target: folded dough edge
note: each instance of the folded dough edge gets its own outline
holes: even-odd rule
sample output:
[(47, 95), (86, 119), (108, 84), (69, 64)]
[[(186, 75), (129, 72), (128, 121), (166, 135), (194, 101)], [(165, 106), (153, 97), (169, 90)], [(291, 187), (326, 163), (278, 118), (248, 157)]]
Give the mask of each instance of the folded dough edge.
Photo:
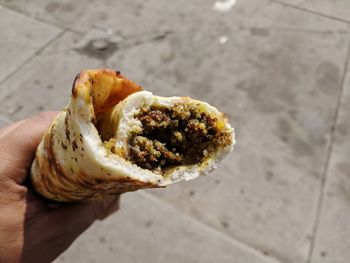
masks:
[[(207, 173), (216, 168), (219, 161), (231, 151), (235, 142), (234, 131), (225, 116), (215, 108), (206, 103), (186, 97), (158, 97), (147, 91), (142, 91), (141, 87), (126, 78), (118, 72), (106, 69), (99, 70), (83, 70), (76, 78), (73, 85), (71, 98), (67, 106), (55, 119), (39, 145), (31, 169), (31, 181), (37, 192), (49, 199), (57, 201), (71, 201), (91, 199), (98, 199), (144, 188), (164, 187), (170, 184), (183, 180), (190, 180)], [(159, 112), (168, 112), (178, 105), (193, 105), (202, 114), (212, 115), (215, 120), (216, 130), (220, 130), (226, 140), (222, 147), (218, 146), (210, 152), (206, 152), (198, 163), (173, 164), (163, 170), (159, 167), (150, 169), (138, 165), (130, 156), (130, 138), (133, 133), (144, 126), (137, 116), (146, 105), (150, 113)], [(171, 155), (165, 162), (173, 162)], [(146, 112), (146, 117), (139, 117), (143, 120), (149, 120)], [(136, 139), (148, 137), (143, 134)], [(133, 148), (140, 148), (138, 144)], [(139, 159), (144, 157), (140, 155)]]

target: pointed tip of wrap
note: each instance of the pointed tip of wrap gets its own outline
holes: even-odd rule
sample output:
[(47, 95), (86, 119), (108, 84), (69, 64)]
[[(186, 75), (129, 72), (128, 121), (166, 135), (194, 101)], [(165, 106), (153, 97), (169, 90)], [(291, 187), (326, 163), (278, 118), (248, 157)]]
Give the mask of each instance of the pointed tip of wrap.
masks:
[(103, 112), (107, 110), (111, 107), (117, 104), (129, 95), (138, 91), (142, 90), (142, 87), (131, 81), (121, 74), (120, 71), (117, 71), (109, 69), (94, 69), (92, 70), (84, 70), (79, 73), (76, 77), (73, 83), (72, 92), (72, 98), (75, 99), (79, 97), (83, 99), (87, 102), (92, 102), (94, 107), (95, 114)]

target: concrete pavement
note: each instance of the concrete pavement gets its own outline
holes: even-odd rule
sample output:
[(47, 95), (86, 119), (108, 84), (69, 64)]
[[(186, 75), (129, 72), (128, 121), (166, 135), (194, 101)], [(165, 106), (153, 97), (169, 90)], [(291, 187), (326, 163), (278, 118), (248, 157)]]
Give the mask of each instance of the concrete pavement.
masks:
[(226, 112), (237, 132), (237, 145), (234, 151), (212, 175), (162, 189), (142, 191), (123, 195), (121, 211), (108, 219), (95, 225), (80, 237), (56, 262), (224, 262), (349, 263), (350, 229), (348, 225), (350, 217), (350, 163), (349, 124), (350, 74), (349, 68), (350, 20), (350, 2), (342, 1), (239, 0), (227, 12), (213, 9), (215, 1), (203, 0), (165, 2), (160, 0), (110, 1), (50, 1), (0, 0), (0, 73), (0, 126), (24, 118), (43, 110), (59, 110), (67, 103), (72, 81), (77, 72), (84, 68), (110, 67), (118, 70), (147, 89), (161, 95), (187, 95), (207, 101)]

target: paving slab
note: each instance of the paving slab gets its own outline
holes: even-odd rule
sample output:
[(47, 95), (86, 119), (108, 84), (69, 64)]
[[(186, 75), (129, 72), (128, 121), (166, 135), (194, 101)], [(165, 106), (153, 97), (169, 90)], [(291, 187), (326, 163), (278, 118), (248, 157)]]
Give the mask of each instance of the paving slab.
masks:
[(349, 262), (350, 256), (350, 227), (349, 223), (350, 217), (350, 166), (349, 162), (350, 150), (350, 143), (349, 139), (350, 131), (350, 70), (349, 68), (340, 107), (339, 117), (337, 122), (334, 143), (332, 147), (329, 165), (327, 172), (326, 183), (324, 193), (323, 204), (315, 242), (315, 247), (313, 253), (312, 263), (345, 263)]
[[(147, 250), (140, 250), (144, 234), (134, 239), (125, 234), (132, 251), (123, 243), (118, 243), (118, 251), (126, 259), (164, 262), (165, 255), (177, 256), (180, 261), (197, 262), (187, 250), (183, 250), (189, 240), (205, 241), (204, 248), (214, 247), (213, 254), (223, 254), (223, 262), (231, 262), (226, 242), (232, 244), (238, 262), (260, 262), (261, 253), (286, 263), (305, 262), (308, 254), (321, 184), (323, 169), (330, 141), (331, 130), (339, 94), (349, 38), (347, 24), (265, 0), (240, 1), (228, 12), (213, 11), (214, 1), (178, 1), (172, 5), (164, 1), (100, 1), (98, 5), (81, 1), (64, 1), (47, 3), (43, 0), (27, 1), (0, 0), (1, 4), (38, 19), (87, 34), (94, 28), (101, 28), (122, 38), (130, 39), (167, 32), (172, 32), (142, 44), (121, 48), (107, 48), (107, 53), (91, 52), (90, 47), (78, 45), (84, 36), (71, 33), (66, 33), (0, 86), (0, 114), (12, 120), (17, 120), (46, 109), (61, 109), (67, 102), (73, 77), (80, 69), (107, 66), (117, 69), (149, 90), (161, 95), (188, 95), (208, 101), (227, 113), (236, 128), (238, 143), (234, 153), (223, 162), (222, 167), (211, 176), (173, 186), (165, 190), (147, 191), (175, 208), (159, 214), (156, 223), (174, 217), (170, 224), (175, 226), (179, 233), (188, 233), (190, 239), (184, 241), (165, 227), (161, 233), (161, 245), (167, 244), (164, 254), (158, 257), (149, 244)], [(73, 259), (96, 262), (106, 254), (106, 263), (117, 254), (102, 252), (85, 260), (86, 248), (96, 236), (98, 225), (86, 242), (83, 237), (59, 260), (74, 263)], [(176, 212), (177, 209), (221, 232), (214, 235), (210, 229), (199, 227), (190, 233), (193, 224)], [(324, 239), (328, 237), (327, 228), (333, 231), (335, 217), (333, 213), (320, 222), (327, 229), (319, 235)], [(315, 254), (326, 260), (328, 251), (321, 241), (316, 243)], [(333, 249), (335, 254), (344, 261), (347, 257), (346, 244)], [(164, 241), (173, 236), (177, 239), (179, 249), (173, 252), (171, 245)], [(126, 206), (138, 204), (137, 194), (129, 194), (133, 198)], [(122, 219), (128, 223), (135, 213), (131, 212)], [(345, 236), (337, 235), (332, 240), (346, 240)], [(180, 228), (178, 224), (184, 221), (190, 228)], [(244, 248), (241, 254), (240, 241), (252, 249)], [(110, 242), (119, 242), (116, 236), (111, 235)], [(209, 237), (218, 242), (220, 248), (214, 245)], [(199, 248), (194, 246), (193, 250), (198, 254)], [(107, 249), (105, 244), (97, 250)], [(140, 213), (138, 220), (144, 219)], [(145, 211), (137, 206), (136, 210)]]
[(312, 0), (271, 0), (277, 2), (288, 4), (306, 10), (310, 11), (336, 19), (342, 20), (350, 23), (350, 2), (342, 0), (334, 0), (330, 1), (324, 0), (316, 0), (318, 1)]
[[(234, 152), (225, 160), (220, 168), (211, 176), (175, 185), (163, 190), (153, 190), (149, 192), (170, 203), (175, 207), (237, 239), (284, 262), (306, 262), (309, 249), (325, 161), (330, 140), (331, 128), (341, 87), (341, 82), (349, 38), (347, 34), (327, 32), (322, 33), (273, 29), (258, 33), (248, 29), (239, 29), (226, 34), (226, 42), (220, 41), (220, 32), (193, 32), (173, 34), (159, 41), (145, 44), (116, 53), (108, 63), (109, 67), (117, 67), (129, 77), (138, 81), (147, 89), (163, 95), (190, 95), (196, 98), (208, 101), (227, 113), (236, 129), (238, 143)], [(314, 23), (321, 19), (316, 17)]]
[(28, 117), (38, 112), (49, 110), (61, 110), (68, 102), (71, 92), (72, 83), (77, 73), (86, 68), (98, 68), (103, 67), (103, 61), (99, 59), (78, 53), (75, 49), (76, 44), (81, 40), (81, 36), (68, 32), (51, 45), (41, 54), (35, 58), (22, 68), (19, 72), (15, 74), (0, 86), (0, 111), (2, 115), (14, 121)]
[(136, 263), (143, 262), (161, 263), (165, 262), (174, 263), (182, 262), (191, 263), (209, 263), (213, 262), (228, 263), (276, 263), (278, 262), (231, 240), (222, 234), (171, 208), (160, 201), (145, 194), (131, 193), (122, 196), (122, 209), (103, 222), (96, 223), (78, 239), (67, 252), (54, 262), (56, 263), (73, 262), (105, 263), (110, 262)]
[(194, 0), (190, 1), (184, 0), (172, 1), (170, 5), (167, 1), (155, 0), (136, 0), (132, 1), (126, 0), (115, 1), (111, 0), (103, 0), (96, 3), (92, 1), (78, 0), (74, 1), (66, 0), (56, 1), (34, 0), (0, 0), (0, 4), (45, 21), (80, 32), (86, 32), (93, 28), (110, 29), (123, 37), (137, 37), (158, 32), (165, 32), (172, 31), (177, 32), (189, 29), (195, 31), (200, 28), (204, 30), (215, 30), (223, 33), (237, 27), (253, 27), (258, 33), (260, 28), (275, 28), (293, 30), (324, 30), (336, 31), (349, 29), (346, 25), (341, 23), (335, 24), (330, 20), (320, 20), (316, 23), (312, 23), (313, 15), (306, 16), (300, 11), (287, 9), (269, 0), (261, 0), (237, 1), (231, 9), (225, 12), (221, 12), (214, 8), (216, 2), (223, 2), (212, 0)]
[[(117, 258), (122, 262), (165, 262), (177, 262), (181, 261), (192, 262), (212, 262), (214, 258), (224, 262), (276, 262), (257, 251), (197, 222), (193, 219), (178, 212), (174, 209), (162, 205), (152, 197), (148, 199), (138, 194), (130, 194), (130, 199), (126, 198), (125, 207), (126, 212), (120, 217), (113, 217), (112, 221), (98, 224), (79, 239), (57, 262), (110, 262)], [(12, 92), (2, 96), (0, 110), (6, 117), (12, 120), (18, 120), (29, 116), (39, 111), (46, 110), (60, 109), (64, 106), (71, 90), (71, 83), (76, 73), (83, 68), (103, 67), (103, 61), (85, 54), (79, 53), (76, 49), (77, 43), (81, 42), (81, 36), (67, 32), (29, 63), (22, 68), (21, 72), (15, 74), (2, 85), (0, 89), (5, 90), (7, 86), (12, 86)], [(121, 226), (118, 231), (112, 233), (111, 228), (115, 229), (117, 225)], [(153, 249), (161, 247), (162, 249)]]
[(0, 82), (5, 79), (8, 75), (12, 73), (27, 60), (31, 57), (47, 43), (60, 33), (61, 30), (57, 28), (37, 21), (33, 19), (4, 8), (0, 6), (0, 22), (2, 30), (1, 29), (0, 38)]

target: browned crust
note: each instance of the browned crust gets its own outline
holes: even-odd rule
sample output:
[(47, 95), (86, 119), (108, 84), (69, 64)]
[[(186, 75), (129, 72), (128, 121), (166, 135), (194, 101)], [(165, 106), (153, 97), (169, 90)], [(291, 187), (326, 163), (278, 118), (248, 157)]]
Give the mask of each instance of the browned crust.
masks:
[(135, 92), (142, 90), (141, 86), (138, 85), (128, 79), (124, 76), (118, 71), (114, 71), (109, 69), (103, 69), (101, 70), (86, 70), (79, 73), (76, 77), (73, 83), (72, 92), (72, 97), (75, 98), (79, 95), (93, 100), (94, 110), (95, 114), (97, 115), (107, 110), (118, 103), (129, 95)]
[(98, 178), (80, 171), (72, 177), (67, 174), (57, 160), (54, 150), (54, 141), (52, 133), (48, 133), (44, 138), (45, 159), (37, 158), (38, 163), (40, 170), (40, 181), (33, 181), (33, 185), (38, 191), (46, 197), (58, 201), (70, 201), (88, 199), (100, 199), (107, 196), (117, 195), (126, 192), (135, 191), (139, 189), (159, 187), (151, 183), (147, 183), (132, 179), (128, 177), (120, 179), (110, 178)]
[[(152, 183), (139, 181), (128, 177), (118, 179), (114, 176), (109, 175), (97, 177), (91, 174), (87, 174), (78, 168), (72, 177), (70, 172), (68, 173), (56, 157), (56, 151), (60, 150), (65, 151), (68, 146), (56, 139), (56, 127), (54, 123), (43, 139), (43, 152), (37, 152), (34, 165), (37, 165), (35, 181), (32, 176), (32, 181), (34, 186), (37, 191), (46, 197), (58, 201), (69, 201), (89, 199), (100, 199), (106, 196), (117, 195), (126, 192), (133, 191), (144, 188), (150, 188), (159, 187)], [(141, 90), (141, 87), (129, 80), (117, 71), (105, 69), (99, 70), (86, 70), (79, 73), (74, 80), (72, 88), (72, 99), (82, 98), (87, 102), (93, 102), (95, 116), (102, 113), (128, 96), (133, 93)], [(69, 125), (70, 112), (68, 107), (66, 117), (64, 121), (64, 127), (66, 136), (69, 143), (71, 137)], [(71, 147), (77, 147), (76, 142), (73, 142)], [(81, 143), (84, 138), (80, 137)]]

